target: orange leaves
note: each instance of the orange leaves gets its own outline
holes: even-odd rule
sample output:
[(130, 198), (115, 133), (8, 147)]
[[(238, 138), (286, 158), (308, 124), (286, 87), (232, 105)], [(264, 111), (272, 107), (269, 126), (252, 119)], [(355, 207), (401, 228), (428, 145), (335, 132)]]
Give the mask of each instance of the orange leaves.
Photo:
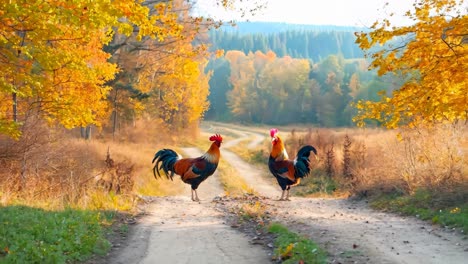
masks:
[(216, 58), (220, 58), (220, 57), (224, 56), (224, 50), (218, 50), (220, 49), (216, 50), (215, 55)]
[(374, 24), (373, 31), (368, 33), (357, 33), (357, 42), (362, 49), (369, 50), (379, 43), (384, 44), (383, 48), (372, 53), (372, 68), (378, 69), (378, 75), (390, 74), (402, 74), (407, 79), (403, 86), (394, 92), (391, 98), (382, 97), (381, 102), (358, 103), (359, 113), (355, 119), (358, 123), (367, 118), (380, 120), (388, 127), (395, 127), (403, 125), (415, 125), (420, 123), (451, 122), (461, 119), (466, 119), (466, 111), (468, 88), (468, 72), (460, 65), (467, 65), (468, 59), (467, 44), (465, 40), (468, 23), (468, 17), (463, 11), (462, 1), (448, 0), (427, 0), (418, 2), (413, 11), (409, 11), (405, 14), (416, 22), (412, 26), (392, 27), (392, 30), (387, 30), (389, 26), (386, 21)]

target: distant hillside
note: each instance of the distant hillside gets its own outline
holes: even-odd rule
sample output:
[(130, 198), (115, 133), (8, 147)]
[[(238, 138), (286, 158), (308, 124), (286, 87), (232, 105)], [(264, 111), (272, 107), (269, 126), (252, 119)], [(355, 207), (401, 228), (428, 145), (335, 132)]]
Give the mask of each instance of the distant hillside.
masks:
[(235, 50), (243, 51), (246, 55), (250, 52), (261, 51), (265, 53), (271, 50), (280, 57), (286, 56), (290, 56), (294, 58), (306, 58), (317, 62), (321, 61), (330, 55), (342, 55), (345, 59), (360, 58), (364, 57), (364, 53), (355, 42), (356, 37), (354, 33), (357, 29), (352, 27), (330, 26), (299, 25), (283, 23), (251, 22), (242, 22), (235, 27), (225, 26), (210, 32), (210, 39), (213, 45), (212, 49)]
[(275, 33), (294, 30), (301, 31), (328, 32), (353, 32), (365, 30), (365, 28), (361, 28), (349, 26), (320, 25), (293, 24), (286, 23), (280, 22), (238, 22), (235, 26), (227, 25), (222, 26), (221, 30), (228, 32), (236, 32), (240, 34), (251, 34), (262, 33), (264, 34)]

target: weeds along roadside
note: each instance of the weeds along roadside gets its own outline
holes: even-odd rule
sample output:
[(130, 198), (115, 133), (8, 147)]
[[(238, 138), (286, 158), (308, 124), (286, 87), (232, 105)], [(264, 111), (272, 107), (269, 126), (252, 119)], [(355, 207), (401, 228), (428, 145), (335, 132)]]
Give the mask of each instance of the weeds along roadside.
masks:
[[(467, 233), (468, 205), (468, 159), (466, 155), (468, 148), (468, 130), (466, 125), (446, 125), (430, 127), (394, 130), (372, 129), (319, 129), (313, 128), (298, 130), (292, 128), (283, 132), (288, 153), (292, 158), (302, 144), (313, 144), (319, 152), (320, 162), (313, 164), (312, 177), (305, 178), (300, 185), (292, 189), (294, 195), (310, 197), (319, 197), (328, 196), (345, 198), (351, 196), (370, 200), (370, 204), (376, 209), (390, 211), (424, 219), (443, 226), (459, 228), (463, 232)], [(264, 145), (257, 149), (251, 150), (243, 147), (240, 143), (234, 151), (245, 160), (249, 162), (257, 162), (264, 167), (269, 154), (269, 146)]]

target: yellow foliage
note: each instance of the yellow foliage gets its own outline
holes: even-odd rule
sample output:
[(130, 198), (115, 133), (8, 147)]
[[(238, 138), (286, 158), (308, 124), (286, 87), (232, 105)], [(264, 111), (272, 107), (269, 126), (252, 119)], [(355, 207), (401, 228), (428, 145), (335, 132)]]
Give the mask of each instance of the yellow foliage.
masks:
[(280, 251), (281, 258), (283, 259), (287, 259), (287, 258), (291, 257), (292, 253), (292, 251), (294, 248), (294, 244), (292, 243), (290, 243), (285, 249)]
[[(155, 15), (150, 15), (150, 10), (142, 1), (124, 0), (69, 1), (65, 0), (43, 1), (12, 0), (0, 2), (0, 54), (0, 98), (8, 98), (0, 102), (0, 109), (4, 110), (0, 116), (0, 132), (12, 136), (18, 135), (19, 120), (24, 119), (30, 110), (34, 110), (42, 114), (48, 121), (60, 123), (68, 128), (93, 124), (99, 125), (102, 117), (108, 113), (106, 99), (109, 89), (104, 83), (114, 78), (118, 67), (108, 61), (110, 55), (103, 51), (103, 47), (111, 41), (115, 32), (128, 35), (135, 34), (138, 39), (147, 36), (163, 40), (172, 35), (179, 35), (182, 27), (176, 23), (177, 15), (172, 12), (160, 12)], [(18, 110), (12, 110), (15, 103)], [(134, 27), (139, 30), (134, 34)]]
[(224, 54), (224, 50), (216, 50), (215, 54), (217, 59), (218, 58), (219, 58), (223, 56)]
[(400, 89), (394, 91), (391, 97), (382, 96), (381, 102), (359, 102), (355, 105), (358, 110), (358, 114), (354, 119), (359, 125), (363, 125), (365, 119), (375, 119), (382, 122), (386, 127), (393, 128), (403, 125), (413, 126), (417, 124), (424, 123), (454, 122), (458, 120), (465, 120), (467, 116), (468, 94), (468, 73), (463, 65), (468, 65), (468, 57), (466, 28), (468, 28), (468, 17), (463, 9), (463, 1), (449, 0), (420, 0), (415, 10), (406, 12), (406, 16), (415, 22), (411, 26), (392, 27), (389, 21), (385, 19), (372, 25), (373, 31), (367, 33), (361, 32), (356, 34), (358, 43), (362, 49), (368, 50), (377, 44), (386, 45), (383, 49), (372, 54), (371, 68), (377, 68), (379, 75), (390, 74), (401, 74), (407, 79)]

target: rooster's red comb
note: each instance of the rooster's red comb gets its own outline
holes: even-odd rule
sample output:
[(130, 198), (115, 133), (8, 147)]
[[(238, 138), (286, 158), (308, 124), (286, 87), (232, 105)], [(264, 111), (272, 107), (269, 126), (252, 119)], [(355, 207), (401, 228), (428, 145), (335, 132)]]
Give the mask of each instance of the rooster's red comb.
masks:
[(213, 135), (208, 139), (211, 141), (215, 141), (222, 142), (222, 140), (223, 140), (221, 135), (217, 134)]
[(271, 129), (270, 130), (270, 136), (273, 137), (278, 133), (278, 129), (274, 128), (273, 128)]

